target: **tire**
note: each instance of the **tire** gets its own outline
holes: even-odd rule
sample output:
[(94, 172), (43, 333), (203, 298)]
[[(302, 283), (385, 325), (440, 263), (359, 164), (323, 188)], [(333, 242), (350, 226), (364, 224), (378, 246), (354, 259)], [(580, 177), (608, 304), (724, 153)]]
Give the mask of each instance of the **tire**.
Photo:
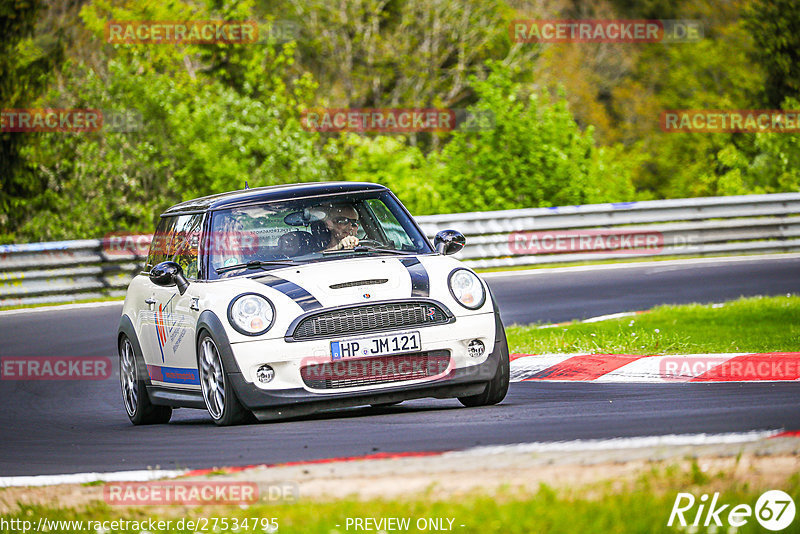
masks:
[(474, 407), (494, 405), (502, 401), (505, 397), (509, 388), (510, 374), (510, 369), (509, 352), (505, 332), (502, 324), (498, 318), (497, 324), (503, 339), (500, 344), (500, 360), (494, 377), (487, 384), (485, 390), (481, 393), (475, 395), (460, 397), (457, 399), (466, 407)]
[(172, 408), (167, 406), (157, 406), (152, 404), (146, 389), (144, 366), (137, 355), (131, 342), (124, 333), (120, 338), (118, 347), (120, 358), (120, 380), (123, 402), (127, 414), (131, 422), (135, 425), (160, 424), (168, 423), (172, 414)]
[(209, 414), (217, 426), (227, 426), (251, 422), (255, 419), (252, 413), (243, 407), (236, 396), (229, 379), (215, 341), (207, 332), (203, 332), (198, 341), (197, 355), (198, 361), (198, 368), (202, 394)]

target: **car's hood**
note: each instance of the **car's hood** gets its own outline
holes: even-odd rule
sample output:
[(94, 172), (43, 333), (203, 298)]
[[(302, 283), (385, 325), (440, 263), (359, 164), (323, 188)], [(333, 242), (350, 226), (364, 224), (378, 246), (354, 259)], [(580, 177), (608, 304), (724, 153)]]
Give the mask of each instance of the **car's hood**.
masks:
[(424, 257), (379, 256), (381, 257), (350, 258), (346, 261), (326, 261), (277, 270), (251, 276), (251, 280), (268, 286), (290, 297), (306, 311), (320, 307), (331, 307), (361, 302), (415, 297), (429, 297), (429, 274), (424, 265), (428, 258)]

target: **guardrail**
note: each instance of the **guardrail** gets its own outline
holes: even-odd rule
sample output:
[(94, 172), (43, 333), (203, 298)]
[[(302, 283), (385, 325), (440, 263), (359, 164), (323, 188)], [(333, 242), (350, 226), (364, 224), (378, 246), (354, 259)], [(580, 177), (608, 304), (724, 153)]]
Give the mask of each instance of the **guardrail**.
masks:
[[(431, 237), (441, 230), (451, 228), (459, 230), (467, 236), (467, 247), (455, 256), (472, 268), (484, 268), (612, 259), (629, 259), (634, 256), (667, 256), (800, 251), (800, 193), (777, 194), (664, 200), (422, 216), (416, 218), (427, 235)], [(0, 246), (0, 306), (55, 302), (106, 296), (123, 296), (130, 280), (141, 268), (144, 258), (141, 248), (119, 248), (111, 252), (101, 239)]]

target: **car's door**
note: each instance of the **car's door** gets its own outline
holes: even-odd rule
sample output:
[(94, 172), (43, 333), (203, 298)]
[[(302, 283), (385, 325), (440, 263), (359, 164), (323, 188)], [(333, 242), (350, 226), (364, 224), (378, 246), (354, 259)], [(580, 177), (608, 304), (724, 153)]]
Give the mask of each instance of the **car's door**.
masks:
[[(156, 285), (147, 278), (142, 283), (142, 288), (137, 297), (136, 305), (138, 309), (136, 327), (145, 362), (149, 372), (152, 365), (163, 365), (166, 359), (162, 352), (164, 336), (159, 314), (159, 302), (163, 302), (162, 288)], [(176, 217), (164, 217), (160, 221), (154, 234), (145, 268), (146, 273), (154, 266), (167, 259), (167, 243), (174, 231)]]
[(184, 269), (184, 274), (190, 282), (189, 290), (181, 296), (176, 286), (163, 287), (147, 281), (147, 292), (150, 296), (146, 301), (147, 309), (140, 314), (143, 347), (147, 345), (145, 360), (150, 378), (154, 385), (193, 389), (199, 388), (199, 379), (196, 366), (194, 342), (194, 332), (198, 316), (196, 301), (198, 287), (195, 283), (198, 273), (198, 253), (199, 231), (203, 215), (193, 214), (165, 218), (159, 226), (161, 233), (159, 246), (155, 246), (158, 239), (154, 239), (154, 248), (152, 260), (148, 260), (149, 267), (166, 260), (177, 262)]
[[(167, 314), (165, 321), (166, 325), (166, 334), (170, 344), (169, 349), (171, 366), (179, 370), (180, 379), (177, 383), (184, 385), (199, 385), (199, 378), (197, 374), (197, 367), (195, 340), (195, 331), (200, 311), (199, 302), (202, 297), (201, 291), (205, 285), (197, 283), (199, 272), (199, 245), (203, 215), (195, 214), (178, 217), (176, 224), (173, 242), (174, 247), (170, 260), (179, 264), (190, 284), (186, 292), (181, 296), (176, 287), (162, 288), (170, 290), (170, 294), (164, 296), (164, 308)], [(188, 375), (193, 375), (194, 379), (190, 380)]]

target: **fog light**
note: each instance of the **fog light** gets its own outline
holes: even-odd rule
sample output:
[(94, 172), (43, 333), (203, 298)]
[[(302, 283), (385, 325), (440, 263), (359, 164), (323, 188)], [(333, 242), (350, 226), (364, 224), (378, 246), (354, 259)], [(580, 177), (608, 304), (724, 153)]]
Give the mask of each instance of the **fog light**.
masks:
[(273, 380), (275, 375), (274, 369), (268, 365), (263, 365), (258, 368), (256, 375), (259, 382), (265, 384)]
[(483, 342), (477, 339), (474, 339), (469, 343), (468, 348), (468, 352), (471, 357), (479, 357), (483, 355), (485, 351), (485, 347)]

